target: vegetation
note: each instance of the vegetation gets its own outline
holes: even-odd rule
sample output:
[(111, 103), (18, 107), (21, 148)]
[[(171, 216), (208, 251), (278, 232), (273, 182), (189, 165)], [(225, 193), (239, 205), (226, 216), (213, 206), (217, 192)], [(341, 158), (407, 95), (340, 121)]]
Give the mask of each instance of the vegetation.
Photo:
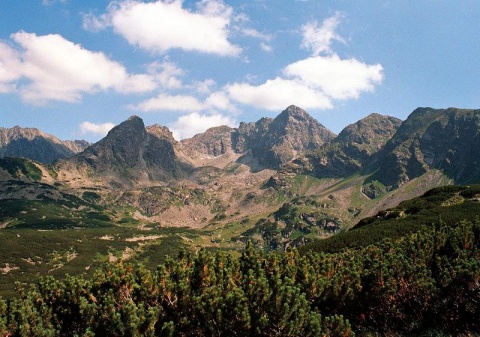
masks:
[(42, 172), (31, 160), (23, 158), (6, 157), (4, 158), (0, 158), (0, 167), (4, 169), (12, 175), (13, 177), (18, 178), (24, 176), (34, 181), (39, 181), (42, 176)]
[(153, 270), (140, 265), (110, 264), (99, 270), (90, 278), (67, 276), (62, 280), (46, 277), (27, 290), (17, 285), (18, 297), (0, 301), (0, 328), (4, 336), (250, 336), (321, 336), (386, 335), (459, 334), (477, 331), (480, 327), (480, 222), (463, 221), (451, 227), (440, 222), (394, 241), (386, 240), (376, 244), (332, 254), (320, 253), (301, 255), (294, 249), (283, 254), (275, 253), (262, 254), (249, 244), (241, 257), (237, 259), (220, 251), (213, 253), (201, 249), (196, 255), (184, 251), (175, 259), (169, 259)]
[(298, 197), (294, 198), (289, 202), (284, 204), (276, 211), (272, 213), (269, 217), (258, 220), (253, 227), (243, 232), (240, 236), (232, 237), (232, 241), (240, 240), (245, 242), (250, 241), (254, 242), (256, 246), (265, 248), (264, 250), (272, 250), (284, 251), (289, 247), (297, 247), (313, 240), (313, 238), (323, 237), (327, 237), (339, 231), (341, 227), (341, 222), (338, 218), (332, 217), (325, 213), (325, 208), (329, 207), (328, 202), (321, 202), (315, 197)]
[(416, 232), (423, 226), (431, 226), (436, 223), (441, 222), (447, 225), (454, 225), (460, 220), (476, 221), (480, 214), (480, 185), (473, 185), (469, 186), (446, 186), (433, 189), (427, 192), (422, 196), (401, 202), (397, 207), (379, 212), (376, 216), (365, 218), (347, 232), (343, 232), (324, 240), (318, 240), (299, 249), (305, 253), (312, 251), (323, 252), (338, 252), (348, 248), (364, 246), (378, 242), (385, 238), (397, 239), (407, 234)]

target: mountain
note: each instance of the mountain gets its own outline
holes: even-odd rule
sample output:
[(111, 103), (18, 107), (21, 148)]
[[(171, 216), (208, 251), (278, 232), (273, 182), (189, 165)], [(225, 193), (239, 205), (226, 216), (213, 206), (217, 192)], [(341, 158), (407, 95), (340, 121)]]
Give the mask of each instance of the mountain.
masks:
[[(186, 140), (176, 141), (168, 128), (158, 125), (146, 126), (141, 118), (133, 116), (111, 130), (106, 137), (71, 157), (57, 160), (52, 166), (24, 158), (0, 158), (0, 251), (2, 259), (0, 287), (12, 293), (14, 283), (48, 273), (56, 275), (89, 273), (105, 261), (134, 260), (153, 266), (164, 260), (166, 255), (176, 256), (179, 250), (196, 251), (200, 248), (240, 252), (248, 241), (265, 250), (283, 250), (327, 238), (337, 246), (349, 245), (353, 236), (360, 242), (380, 241), (381, 237), (405, 232), (418, 220), (428, 224), (434, 218), (420, 214), (425, 205), (447, 221), (450, 214), (477, 214), (478, 192), (460, 192), (445, 196), (435, 193), (429, 197), (398, 206), (402, 201), (422, 195), (432, 188), (457, 183), (480, 183), (477, 161), (479, 157), (479, 110), (418, 108), (404, 122), (392, 117), (373, 114), (347, 127), (336, 136), (301, 109), (292, 105), (273, 118), (261, 118), (256, 122), (240, 124), (238, 128), (219, 126)], [(394, 221), (385, 227), (370, 219), (383, 219)], [(363, 220), (369, 224), (349, 231)]]
[[(262, 118), (256, 122), (241, 123), (237, 129), (226, 126), (214, 127), (189, 139), (176, 141), (168, 128), (158, 125), (146, 126), (140, 117), (134, 116), (113, 128), (106, 137), (70, 158), (60, 160), (48, 168), (34, 162), (13, 160), (0, 162), (0, 180), (21, 180), (18, 196), (34, 199), (45, 193), (23, 193), (39, 183), (52, 185), (59, 194), (66, 193), (89, 203), (94, 200), (114, 223), (139, 223), (145, 226), (204, 228), (210, 233), (209, 243), (236, 247), (251, 239), (260, 246), (278, 250), (305, 243), (320, 237), (327, 237), (351, 227), (363, 218), (373, 215), (406, 199), (418, 196), (431, 188), (454, 183), (480, 183), (480, 175), (476, 161), (479, 156), (479, 110), (418, 108), (403, 123), (394, 117), (372, 114), (344, 129), (336, 136), (303, 110), (295, 106), (290, 106), (274, 118)], [(82, 224), (84, 220), (69, 218), (69, 223)], [(44, 216), (30, 210), (29, 217)], [(20, 188), (23, 183), (31, 183), (27, 189)]]
[[(329, 142), (335, 138), (335, 134), (322, 125), (301, 108), (291, 105), (275, 118), (262, 118), (256, 122), (246, 123), (242, 122), (238, 128), (231, 128), (227, 126), (221, 126), (212, 128), (203, 133), (181, 142), (185, 153), (192, 159), (215, 157), (227, 154), (241, 156), (241, 159), (237, 156), (240, 162), (247, 163), (255, 170), (270, 169), (278, 169), (284, 164), (296, 158), (305, 151), (315, 149)], [(258, 164), (252, 166), (252, 161)]]
[(0, 157), (25, 157), (46, 164), (50, 164), (59, 159), (69, 158), (75, 154), (80, 152), (90, 145), (88, 142), (79, 140), (73, 141), (62, 141), (55, 137), (45, 133), (35, 128), (23, 128), (16, 126), (12, 128), (0, 128)]
[(133, 186), (140, 185), (154, 181), (166, 181), (179, 178), (182, 174), (182, 167), (176, 159), (174, 148), (175, 141), (171, 133), (167, 128), (156, 125), (146, 128), (142, 119), (137, 116), (133, 116), (110, 130), (106, 137), (69, 159), (59, 162), (57, 168), (60, 180), (69, 180), (73, 171), (77, 171), (77, 175), (84, 178), (88, 176), (103, 185), (110, 186)]
[(235, 136), (233, 135), (238, 132), (236, 129), (226, 126), (219, 126), (208, 129), (204, 133), (198, 134), (191, 138), (182, 140), (181, 143), (186, 154), (190, 159), (194, 159), (201, 158), (205, 159), (209, 157), (217, 157), (225, 154), (229, 151), (233, 151), (232, 140)]
[(420, 176), (433, 169), (440, 170), (458, 184), (472, 183), (480, 181), (480, 110), (469, 110), (452, 108), (444, 109), (418, 108), (404, 121), (396, 133), (387, 143), (378, 155), (378, 162), (377, 171), (370, 180), (377, 180), (389, 189), (397, 188), (409, 181)]
[(245, 152), (250, 151), (252, 156), (265, 168), (277, 169), (282, 165), (289, 162), (299, 156), (302, 152), (315, 149), (331, 141), (335, 138), (335, 134), (318, 122), (301, 108), (291, 105), (274, 119), (263, 118), (255, 123), (241, 123), (233, 142), (234, 149), (238, 152)]
[(390, 139), (401, 125), (401, 120), (390, 116), (385, 116), (378, 114), (372, 114), (359, 121), (344, 128), (341, 132), (330, 144), (316, 149), (307, 153), (304, 160), (299, 162), (308, 173), (320, 178), (331, 177), (346, 177), (373, 165), (373, 157)]

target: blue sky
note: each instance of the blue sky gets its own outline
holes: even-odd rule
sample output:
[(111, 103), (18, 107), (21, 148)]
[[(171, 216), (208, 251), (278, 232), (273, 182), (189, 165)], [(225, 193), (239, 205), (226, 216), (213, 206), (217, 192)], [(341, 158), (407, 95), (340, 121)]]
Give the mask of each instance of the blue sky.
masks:
[(210, 0), (186, 1), (0, 0), (0, 127), (36, 127), (61, 139), (84, 139), (97, 142), (113, 126), (133, 115), (141, 116), (147, 125), (158, 124), (168, 126), (177, 139), (193, 136), (209, 127), (224, 124), (236, 127), (240, 121), (255, 121), (262, 117), (275, 117), (291, 103), (301, 107), (337, 134), (347, 125), (375, 112), (404, 119), (418, 106), (480, 108), (480, 4), (478, 0), (445, 1), (440, 0), (396, 1), (364, 0), (355, 1), (339, 0), (276, 0), (230, 1)]

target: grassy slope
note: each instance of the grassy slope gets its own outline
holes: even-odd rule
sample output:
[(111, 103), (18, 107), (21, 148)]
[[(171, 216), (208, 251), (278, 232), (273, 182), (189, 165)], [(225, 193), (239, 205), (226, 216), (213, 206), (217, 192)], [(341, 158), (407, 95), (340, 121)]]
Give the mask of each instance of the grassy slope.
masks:
[(375, 216), (363, 219), (350, 230), (325, 240), (320, 240), (301, 248), (302, 252), (306, 253), (312, 251), (338, 252), (346, 248), (365, 246), (389, 238), (394, 239), (416, 231), (424, 225), (431, 225), (440, 221), (448, 225), (453, 225), (463, 220), (476, 220), (480, 215), (480, 184), (470, 186), (447, 186), (436, 188), (427, 192), (423, 196), (401, 202), (398, 206), (380, 212)]

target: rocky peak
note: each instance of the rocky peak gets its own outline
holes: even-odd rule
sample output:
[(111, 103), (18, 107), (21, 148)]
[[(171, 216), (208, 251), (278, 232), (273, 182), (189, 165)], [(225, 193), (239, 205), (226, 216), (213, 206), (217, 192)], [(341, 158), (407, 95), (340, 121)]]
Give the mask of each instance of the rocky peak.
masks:
[(207, 156), (211, 156), (216, 157), (227, 153), (227, 151), (232, 150), (232, 133), (236, 130), (227, 126), (219, 126), (210, 128), (203, 133), (195, 135), (193, 138), (187, 139), (181, 141), (184, 150), (191, 158), (195, 158)]
[(330, 177), (344, 177), (352, 174), (372, 165), (375, 161), (375, 156), (395, 133), (401, 124), (401, 120), (393, 117), (376, 114), (372, 114), (359, 121), (344, 128), (338, 136), (330, 144), (316, 149), (307, 154), (306, 158), (300, 161), (307, 172), (311, 172), (316, 176), (321, 178)]
[(457, 183), (467, 183), (480, 179), (480, 170), (478, 160), (480, 156), (480, 110), (468, 110), (452, 108), (445, 109), (417, 108), (402, 124), (395, 135), (385, 146), (381, 153), (380, 167), (377, 173), (373, 178), (378, 180), (387, 186), (395, 188), (414, 178), (418, 177), (430, 169), (440, 169)]
[(337, 143), (348, 144), (360, 151), (365, 151), (369, 156), (381, 149), (396, 132), (402, 123), (400, 119), (394, 117), (381, 115), (376, 113), (373, 113), (355, 123), (349, 125), (343, 129), (334, 142)]
[(155, 125), (149, 126), (146, 129), (148, 134), (153, 135), (158, 138), (161, 139), (165, 139), (169, 141), (173, 144), (176, 144), (177, 142), (174, 138), (172, 133), (167, 127), (156, 124)]
[(35, 128), (24, 128), (17, 126), (11, 128), (0, 128), (0, 157), (8, 156), (11, 157), (25, 157), (43, 163), (50, 164), (57, 160), (70, 157), (79, 152), (84, 150), (89, 144), (84, 141), (70, 141), (62, 141), (55, 137), (39, 130)]
[(296, 121), (302, 122), (307, 121), (311, 121), (312, 117), (304, 110), (294, 105), (290, 105), (290, 106), (279, 114), (275, 119), (278, 122), (283, 122), (285, 125)]
[(241, 124), (238, 130), (238, 135), (234, 137), (234, 146), (236, 150), (251, 150), (252, 154), (264, 167), (271, 168), (277, 168), (297, 157), (299, 152), (314, 149), (334, 139), (335, 134), (318, 122), (301, 108), (292, 105), (283, 111), (274, 119), (269, 119), (263, 118), (254, 124)]
[(145, 142), (147, 135), (144, 124), (142, 119), (136, 116), (133, 116), (116, 126), (109, 131), (106, 137), (85, 150), (80, 156), (86, 160), (90, 165), (101, 170), (112, 166), (116, 166), (130, 168), (136, 165), (139, 161), (139, 157), (144, 142)]

